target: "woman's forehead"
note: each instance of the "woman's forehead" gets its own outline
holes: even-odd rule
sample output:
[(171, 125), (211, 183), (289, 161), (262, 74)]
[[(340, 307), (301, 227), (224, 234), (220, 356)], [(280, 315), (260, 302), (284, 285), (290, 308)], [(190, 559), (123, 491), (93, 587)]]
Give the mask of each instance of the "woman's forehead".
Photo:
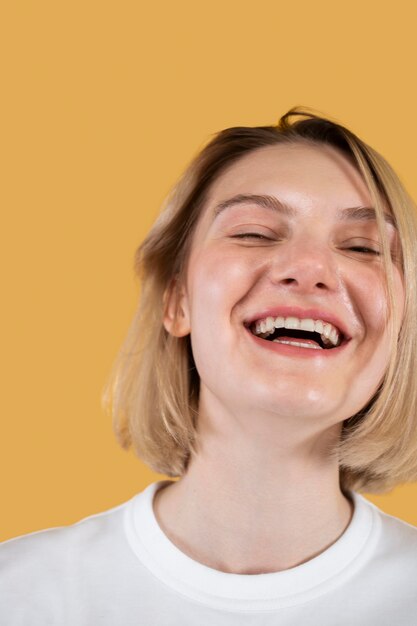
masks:
[[(205, 239), (218, 215), (230, 213), (227, 209), (231, 206), (246, 207), (250, 213), (252, 207), (261, 205), (278, 203), (280, 215), (302, 218), (313, 211), (320, 220), (326, 220), (328, 224), (336, 222), (352, 223), (356, 220), (363, 224), (376, 225), (376, 211), (367, 185), (357, 167), (340, 151), (328, 145), (313, 145), (304, 141), (291, 144), (281, 144), (259, 148), (245, 155), (225, 169), (210, 186), (200, 210), (188, 247), (189, 252)], [(381, 207), (384, 213), (388, 237), (396, 249), (401, 248), (395, 225), (395, 219), (386, 203), (382, 202)], [(242, 198), (257, 197), (256, 202), (242, 202)]]
[(238, 195), (267, 195), (278, 198), (282, 202), (303, 208), (315, 203), (321, 205), (325, 202), (336, 207), (346, 202), (348, 206), (370, 205), (370, 194), (361, 174), (343, 154), (328, 146), (315, 146), (301, 143), (263, 147), (245, 155), (222, 172), (212, 184), (208, 192), (205, 204), (206, 208), (221, 205)]

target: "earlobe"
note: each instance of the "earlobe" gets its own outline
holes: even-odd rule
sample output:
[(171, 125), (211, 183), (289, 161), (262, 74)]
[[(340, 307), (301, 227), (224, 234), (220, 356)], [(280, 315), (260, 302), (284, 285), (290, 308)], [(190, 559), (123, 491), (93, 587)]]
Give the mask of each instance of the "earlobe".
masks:
[(168, 333), (177, 337), (183, 337), (190, 333), (190, 326), (188, 305), (188, 301), (184, 286), (180, 284), (178, 278), (174, 277), (171, 281), (164, 294), (163, 301), (164, 309), (163, 324)]

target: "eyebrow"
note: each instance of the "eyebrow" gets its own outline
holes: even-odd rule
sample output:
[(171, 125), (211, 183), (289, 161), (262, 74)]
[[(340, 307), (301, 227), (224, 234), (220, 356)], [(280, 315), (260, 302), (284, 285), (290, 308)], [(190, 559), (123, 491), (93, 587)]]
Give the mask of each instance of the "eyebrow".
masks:
[[(297, 213), (297, 209), (274, 196), (254, 194), (238, 194), (218, 204), (214, 209), (214, 219), (226, 209), (239, 204), (255, 204), (259, 206), (279, 213), (287, 217), (294, 217)], [(363, 206), (343, 208), (338, 211), (338, 218), (342, 221), (377, 221), (375, 208)], [(394, 218), (391, 214), (384, 212), (383, 215), (385, 222), (396, 228), (396, 223)]]
[(220, 203), (215, 207), (214, 212), (215, 218), (226, 209), (238, 204), (255, 204), (263, 208), (270, 209), (290, 217), (294, 217), (296, 214), (296, 210), (286, 203), (273, 196), (268, 195), (246, 194), (238, 194)]

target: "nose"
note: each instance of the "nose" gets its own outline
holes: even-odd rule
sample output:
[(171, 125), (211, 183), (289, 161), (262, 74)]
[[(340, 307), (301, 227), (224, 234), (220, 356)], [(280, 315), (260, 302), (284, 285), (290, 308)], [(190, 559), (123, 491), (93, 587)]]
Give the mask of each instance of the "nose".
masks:
[(338, 267), (331, 250), (327, 244), (311, 237), (305, 237), (285, 245), (274, 258), (271, 265), (271, 280), (275, 283), (305, 293), (313, 293), (329, 291), (335, 291), (340, 283)]

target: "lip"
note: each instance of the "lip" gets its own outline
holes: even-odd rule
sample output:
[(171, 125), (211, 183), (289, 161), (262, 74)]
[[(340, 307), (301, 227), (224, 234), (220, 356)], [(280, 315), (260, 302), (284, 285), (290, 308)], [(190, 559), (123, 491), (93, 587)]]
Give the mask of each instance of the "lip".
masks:
[[(334, 326), (343, 334), (343, 341), (340, 347), (341, 347), (352, 338), (351, 337), (348, 332), (344, 323), (336, 316), (330, 312), (314, 308), (304, 309), (300, 307), (290, 306), (280, 306), (263, 309), (259, 312), (255, 313), (245, 320), (244, 324), (247, 328), (252, 336), (254, 336), (249, 329), (250, 327), (255, 321), (269, 317), (279, 317), (277, 316), (287, 317), (291, 316), (303, 319), (309, 318), (315, 320), (320, 320), (331, 323)], [(314, 350), (298, 348), (298, 350), (302, 350), (311, 352)], [(331, 353), (338, 348), (332, 348), (330, 351)], [(285, 345), (283, 344), (274, 344), (277, 345)]]
[(348, 340), (344, 339), (340, 345), (331, 349), (319, 349), (303, 348), (286, 344), (276, 343), (258, 337), (251, 332), (249, 328), (245, 328), (248, 334), (259, 346), (278, 354), (286, 355), (291, 357), (304, 358), (332, 358), (338, 355), (342, 351), (343, 351), (348, 344)]

